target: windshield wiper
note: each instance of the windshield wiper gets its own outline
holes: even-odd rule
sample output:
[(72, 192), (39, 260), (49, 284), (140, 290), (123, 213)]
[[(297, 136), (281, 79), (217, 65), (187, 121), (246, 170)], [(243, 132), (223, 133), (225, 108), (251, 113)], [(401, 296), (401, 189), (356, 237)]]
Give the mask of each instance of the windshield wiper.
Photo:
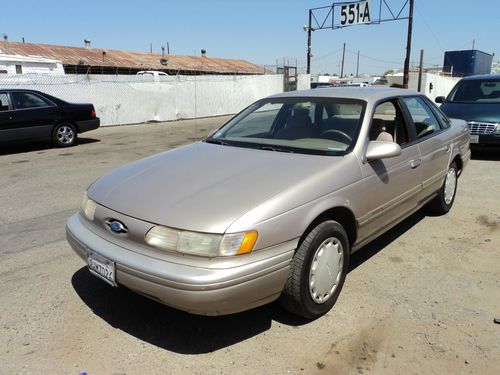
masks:
[(278, 148), (271, 146), (261, 146), (258, 148), (262, 150), (273, 151), (282, 152), (293, 153), (293, 151), (291, 150), (286, 149)]
[(204, 142), (208, 143), (222, 145), (226, 146), (230, 145), (230, 144), (221, 140), (210, 138), (204, 140), (206, 141)]

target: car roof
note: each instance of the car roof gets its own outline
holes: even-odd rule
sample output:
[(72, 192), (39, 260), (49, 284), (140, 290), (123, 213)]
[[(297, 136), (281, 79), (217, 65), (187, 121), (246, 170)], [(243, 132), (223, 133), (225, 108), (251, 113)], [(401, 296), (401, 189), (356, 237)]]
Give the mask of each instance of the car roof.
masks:
[(268, 98), (282, 98), (305, 97), (330, 98), (336, 98), (355, 99), (369, 101), (377, 101), (385, 98), (397, 96), (406, 96), (423, 95), (420, 93), (413, 90), (385, 87), (356, 87), (351, 86), (347, 87), (340, 87), (324, 88), (320, 90), (311, 89), (307, 90), (294, 91), (272, 95)]
[(500, 74), (484, 74), (482, 75), (478, 75), (465, 77), (461, 80), (479, 80), (492, 79), (500, 80)]
[(42, 92), (36, 90), (28, 89), (0, 89), (0, 92), (32, 92), (36, 93), (43, 94)]

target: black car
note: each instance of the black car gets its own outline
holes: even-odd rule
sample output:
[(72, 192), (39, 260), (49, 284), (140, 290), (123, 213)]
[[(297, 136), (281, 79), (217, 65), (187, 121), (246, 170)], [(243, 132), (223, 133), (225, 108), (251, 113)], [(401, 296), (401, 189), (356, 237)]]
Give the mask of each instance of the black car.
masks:
[(441, 110), (449, 117), (457, 118), (465, 120), (468, 124), (470, 133), (470, 141), (471, 145), (488, 146), (500, 146), (500, 75), (478, 75), (464, 78), (460, 80), (450, 93), (447, 98), (441, 96), (436, 98), (436, 103), (442, 103)]
[(43, 140), (51, 140), (56, 147), (67, 147), (75, 145), (77, 141), (77, 134), (96, 129), (100, 126), (100, 121), (92, 104), (80, 104), (70, 103), (44, 93), (35, 90), (3, 89), (0, 92), (0, 142)]

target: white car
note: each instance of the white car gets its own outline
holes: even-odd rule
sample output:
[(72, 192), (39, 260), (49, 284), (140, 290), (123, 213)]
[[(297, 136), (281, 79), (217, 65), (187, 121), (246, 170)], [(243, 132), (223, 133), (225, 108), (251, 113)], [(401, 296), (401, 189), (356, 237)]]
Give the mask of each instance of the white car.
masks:
[(136, 73), (136, 75), (141, 76), (151, 76), (156, 78), (157, 77), (168, 76), (168, 74), (164, 72), (160, 71), (140, 71)]

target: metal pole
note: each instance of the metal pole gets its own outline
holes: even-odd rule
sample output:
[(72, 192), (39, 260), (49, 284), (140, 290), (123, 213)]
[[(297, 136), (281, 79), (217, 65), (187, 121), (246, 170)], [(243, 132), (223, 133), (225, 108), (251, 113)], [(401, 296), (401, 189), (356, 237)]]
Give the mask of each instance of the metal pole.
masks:
[(311, 47), (312, 29), (311, 25), (312, 21), (312, 11), (310, 8), (309, 13), (309, 20), (308, 27), (307, 31), (308, 31), (307, 51), (307, 74), (311, 74)]
[(421, 91), (421, 87), (423, 70), (424, 51), (422, 48), (420, 51), (420, 58), (419, 71), (418, 82), (418, 86), (417, 90), (420, 92)]
[(409, 8), (408, 27), (407, 44), (406, 51), (406, 55), (404, 63), (403, 89), (404, 88), (408, 88), (409, 74), (409, 65), (411, 52), (411, 48), (412, 30), (413, 14), (414, 0), (409, 0)]
[(344, 66), (345, 50), (345, 45), (347, 44), (343, 43), (343, 52), (342, 56), (341, 71), (340, 78), (344, 77), (343, 76)]
[(356, 77), (359, 77), (359, 58), (360, 52), (358, 49), (357, 58), (357, 64), (356, 73)]

